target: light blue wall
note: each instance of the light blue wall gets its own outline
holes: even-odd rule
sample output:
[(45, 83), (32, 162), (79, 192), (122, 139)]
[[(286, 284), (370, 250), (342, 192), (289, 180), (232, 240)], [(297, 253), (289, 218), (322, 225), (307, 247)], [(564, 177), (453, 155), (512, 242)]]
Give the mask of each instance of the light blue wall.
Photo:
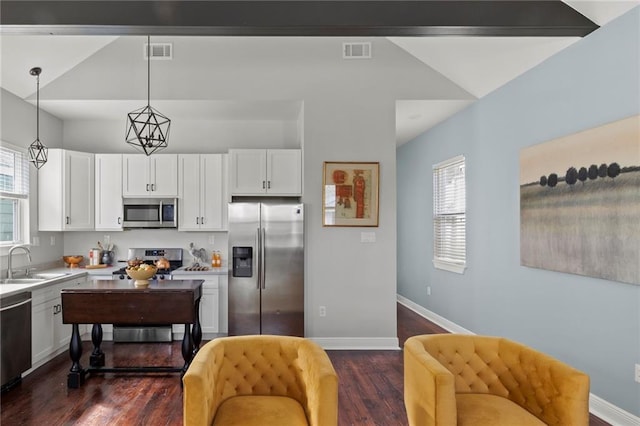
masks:
[[(482, 99), (455, 116), (399, 148), (397, 155), (398, 213), (398, 294), (476, 333), (507, 336), (546, 352), (588, 373), (591, 377), (591, 392), (636, 416), (640, 416), (640, 385), (634, 381), (634, 363), (640, 363), (640, 287), (611, 281), (523, 267), (519, 258), (519, 152), (523, 148), (640, 113), (640, 6), (552, 57), (537, 67)], [(437, 270), (432, 266), (432, 165), (459, 154), (467, 156), (467, 248), (468, 268), (463, 275)], [(431, 295), (427, 296), (426, 286), (431, 286)]]

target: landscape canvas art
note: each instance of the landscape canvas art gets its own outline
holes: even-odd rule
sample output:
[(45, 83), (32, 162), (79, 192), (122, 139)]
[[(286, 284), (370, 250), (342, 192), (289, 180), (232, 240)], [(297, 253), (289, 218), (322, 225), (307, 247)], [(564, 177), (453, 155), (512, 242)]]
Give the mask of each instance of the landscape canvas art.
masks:
[(581, 275), (640, 285), (640, 114), (631, 117), (523, 149), (520, 155), (520, 243), (521, 265)]

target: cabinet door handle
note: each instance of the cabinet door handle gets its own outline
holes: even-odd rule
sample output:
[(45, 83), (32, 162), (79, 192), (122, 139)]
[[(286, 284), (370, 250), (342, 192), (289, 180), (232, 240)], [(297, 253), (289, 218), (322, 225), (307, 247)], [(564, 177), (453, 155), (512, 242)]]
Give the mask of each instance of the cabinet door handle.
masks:
[(271, 183), (269, 180), (267, 184), (267, 189), (270, 189), (271, 187)]
[(196, 217), (196, 224), (199, 224), (199, 217)]
[(151, 184), (151, 191), (156, 191), (155, 186), (155, 184)]
[(146, 191), (149, 192), (149, 186), (151, 185), (147, 184), (146, 185)]
[(70, 217), (68, 216), (66, 216), (66, 223), (67, 225), (70, 224)]
[(265, 189), (266, 187), (266, 181), (263, 180), (262, 184), (262, 188)]
[(205, 221), (204, 222), (204, 217), (201, 217), (200, 220), (200, 224), (204, 225)]
[(121, 217), (118, 217), (117, 222), (119, 224), (121, 224)]

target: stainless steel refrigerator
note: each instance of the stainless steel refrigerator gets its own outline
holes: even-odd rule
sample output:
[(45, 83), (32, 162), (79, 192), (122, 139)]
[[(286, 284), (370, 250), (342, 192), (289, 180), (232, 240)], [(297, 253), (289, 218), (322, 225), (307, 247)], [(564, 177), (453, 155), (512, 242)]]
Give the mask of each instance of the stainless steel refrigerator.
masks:
[(229, 204), (229, 231), (228, 236), (230, 261), (228, 287), (228, 325), (229, 335), (265, 334), (304, 336), (304, 217), (303, 204), (283, 201), (261, 201), (257, 202), (234, 202)]

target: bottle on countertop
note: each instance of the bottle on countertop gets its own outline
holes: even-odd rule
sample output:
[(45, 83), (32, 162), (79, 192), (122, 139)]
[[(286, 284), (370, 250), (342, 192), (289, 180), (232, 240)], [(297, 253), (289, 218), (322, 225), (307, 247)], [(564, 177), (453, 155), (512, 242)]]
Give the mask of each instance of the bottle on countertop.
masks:
[(221, 257), (221, 253), (218, 251), (213, 251), (212, 254), (212, 267), (216, 267), (214, 268), (220, 267), (222, 266)]

